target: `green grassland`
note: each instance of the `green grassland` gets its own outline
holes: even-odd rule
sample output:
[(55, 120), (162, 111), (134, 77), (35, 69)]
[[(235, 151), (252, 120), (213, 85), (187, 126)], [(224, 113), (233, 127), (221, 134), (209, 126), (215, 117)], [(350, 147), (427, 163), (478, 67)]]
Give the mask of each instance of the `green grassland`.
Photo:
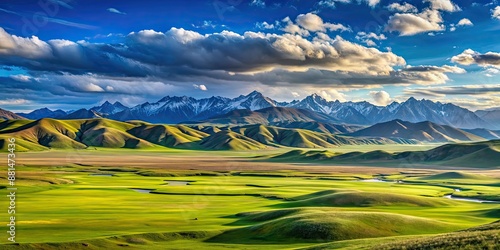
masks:
[[(101, 159), (101, 164), (75, 164), (77, 160), (67, 160), (66, 151), (51, 151), (19, 153), (19, 158), (53, 157), (57, 163), (49, 164), (26, 161), (18, 166), (17, 229), (18, 245), (11, 245), (3, 238), (0, 248), (5, 249), (281, 249), (305, 249), (368, 248), (391, 249), (433, 244), (433, 239), (458, 239), (462, 234), (470, 240), (448, 240), (454, 244), (469, 244), (480, 235), (485, 235), (481, 245), (490, 246), (498, 239), (498, 227), (483, 226), (483, 231), (465, 230), (497, 221), (500, 214), (500, 203), (481, 203), (447, 199), (445, 195), (474, 197), (494, 201), (500, 198), (500, 180), (494, 170), (435, 171), (437, 170), (379, 168), (375, 174), (352, 167), (352, 172), (338, 172), (335, 166), (321, 166), (321, 173), (314, 166), (288, 165), (287, 169), (272, 169), (282, 163), (265, 163), (259, 160), (261, 151), (241, 161), (245, 154), (240, 152), (210, 154), (206, 152), (175, 149), (167, 150), (85, 149), (82, 158), (101, 155), (117, 160), (135, 154), (144, 164), (129, 163), (118, 167), (107, 165), (108, 158)], [(187, 168), (177, 169), (148, 166), (148, 160), (185, 162)], [(195, 167), (194, 157), (208, 157), (204, 162), (213, 161), (215, 165), (234, 161), (234, 167), (223, 170), (208, 167), (208, 162)], [(273, 164), (266, 170), (252, 170), (252, 163), (256, 168), (261, 164)], [(7, 199), (1, 199), (0, 206), (7, 207)], [(246, 163), (250, 169), (237, 168)]]

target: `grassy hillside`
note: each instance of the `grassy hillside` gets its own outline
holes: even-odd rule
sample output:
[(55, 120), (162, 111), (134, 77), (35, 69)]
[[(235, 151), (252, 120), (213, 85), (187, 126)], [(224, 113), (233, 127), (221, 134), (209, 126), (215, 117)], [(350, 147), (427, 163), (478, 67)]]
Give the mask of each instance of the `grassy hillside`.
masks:
[(500, 166), (500, 162), (496, 159), (500, 158), (500, 140), (487, 141), (472, 143), (467, 143), (449, 144), (441, 146), (425, 151), (410, 151), (398, 153), (391, 153), (379, 150), (368, 152), (359, 152), (337, 153), (321, 151), (293, 150), (285, 153), (264, 157), (261, 159), (289, 162), (309, 162), (315, 160), (320, 160), (326, 163), (338, 163), (361, 164), (365, 163), (394, 164), (438, 164), (442, 165), (479, 168), (491, 168)]
[(422, 177), (418, 179), (425, 180), (461, 180), (465, 179), (474, 180), (479, 180), (486, 179), (488, 178), (484, 176), (461, 172), (443, 172), (445, 173), (441, 173), (433, 175)]
[(324, 191), (317, 195), (313, 194), (311, 198), (304, 199), (287, 204), (287, 206), (308, 207), (320, 207), (324, 206), (331, 207), (356, 207), (379, 206), (386, 206), (403, 205), (410, 206), (431, 207), (446, 206), (454, 203), (452, 202), (433, 198), (409, 196), (410, 195), (393, 194), (370, 192), (337, 192), (321, 195), (325, 192)]
[(167, 147), (190, 147), (193, 143), (201, 140), (209, 135), (208, 133), (185, 126), (181, 125), (174, 126), (164, 125), (142, 125), (133, 128), (127, 131), (133, 135), (153, 143), (156, 144)]
[(324, 133), (303, 129), (293, 129), (270, 126), (258, 125), (247, 125), (245, 126), (239, 126), (229, 127), (230, 130), (241, 134), (267, 145), (280, 145), (289, 147), (308, 148), (331, 148), (343, 145), (368, 145), (373, 144), (377, 145), (384, 144), (416, 144), (417, 142), (413, 140), (393, 140), (385, 138), (359, 138), (346, 136), (336, 135), (329, 133)]
[(217, 150), (253, 150), (262, 149), (266, 148), (266, 146), (252, 139), (236, 133), (229, 131), (221, 131), (201, 141), (200, 146), (206, 149)]
[[(53, 148), (66, 149), (84, 149), (90, 147), (119, 148), (175, 148), (217, 150), (254, 150), (272, 147), (327, 148), (349, 145), (416, 144), (415, 140), (394, 140), (383, 138), (358, 138), (331, 134), (304, 129), (281, 128), (272, 126), (258, 125), (233, 126), (197, 125), (173, 125), (151, 124), (139, 121), (123, 122), (100, 118), (90, 119), (69, 120), (41, 119), (36, 121), (24, 120), (11, 120), (0, 122), (0, 137), (14, 137), (24, 142), (24, 146), (20, 145), (22, 150), (40, 150)], [(283, 116), (288, 117), (286, 112)]]
[(500, 221), (499, 221), (488, 224), (453, 233), (440, 235), (431, 237), (418, 238), (414, 239), (400, 241), (396, 241), (389, 243), (377, 245), (372, 249), (399, 249), (404, 250), (433, 249), (445, 250), (460, 249), (498, 249), (500, 245)]
[(287, 242), (300, 241), (311, 241), (315, 242), (328, 241), (336, 241), (363, 238), (379, 237), (410, 234), (416, 234), (424, 232), (429, 233), (435, 233), (450, 230), (453, 226), (437, 221), (416, 217), (389, 213), (337, 211), (331, 209), (302, 208), (298, 209), (288, 209), (252, 214), (242, 215), (241, 222), (248, 222), (256, 221), (261, 223), (254, 225), (231, 230), (210, 239), (209, 242), (224, 242), (237, 241), (241, 243), (258, 240), (272, 242), (289, 241)]
[(351, 125), (341, 125), (330, 123), (326, 123), (314, 121), (298, 121), (294, 122), (286, 121), (284, 122), (280, 122), (269, 124), (277, 127), (288, 128), (303, 129), (318, 132), (336, 134), (341, 134), (350, 133), (358, 130), (363, 127)]

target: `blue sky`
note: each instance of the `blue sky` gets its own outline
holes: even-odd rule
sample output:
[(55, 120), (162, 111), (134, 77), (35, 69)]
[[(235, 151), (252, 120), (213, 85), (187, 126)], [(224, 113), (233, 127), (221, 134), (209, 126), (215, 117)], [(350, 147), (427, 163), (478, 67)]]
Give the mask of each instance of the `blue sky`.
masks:
[(282, 101), (302, 98), (316, 92), (327, 99), (345, 101), (367, 101), (383, 106), (393, 101), (403, 101), (410, 96), (454, 103), (474, 110), (500, 106), (500, 3), (496, 0), (474, 1), (427, 0), (421, 1), (353, 0), (284, 1), (258, 0), (156, 1), (50, 0), (17, 0), (0, 2), (0, 107), (16, 111), (25, 111), (43, 107), (69, 109), (92, 106), (106, 101), (120, 101), (131, 106), (147, 101), (155, 101), (166, 95), (187, 95), (200, 98), (216, 95), (232, 97), (258, 90), (270, 97)]

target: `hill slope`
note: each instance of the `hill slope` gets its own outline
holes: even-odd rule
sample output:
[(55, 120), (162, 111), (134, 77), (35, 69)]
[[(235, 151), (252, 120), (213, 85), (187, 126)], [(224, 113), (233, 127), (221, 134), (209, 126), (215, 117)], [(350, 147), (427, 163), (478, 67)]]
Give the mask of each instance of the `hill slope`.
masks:
[(340, 211), (326, 208), (322, 209), (314, 208), (300, 208), (296, 209), (286, 209), (263, 212), (240, 214), (242, 222), (261, 222), (257, 224), (227, 231), (210, 239), (209, 242), (225, 242), (236, 239), (240, 242), (244, 242), (258, 239), (270, 242), (290, 241), (292, 239), (303, 241), (325, 242), (374, 237), (390, 236), (421, 233), (424, 228), (427, 233), (443, 232), (449, 230), (454, 227), (448, 224), (433, 220), (410, 216), (389, 213), (371, 212), (356, 212)]
[(0, 120), (11, 120), (22, 119), (26, 119), (26, 118), (9, 111), (2, 109), (0, 109)]
[(254, 150), (272, 147), (328, 148), (346, 145), (385, 144), (406, 143), (417, 143), (413, 140), (393, 140), (382, 138), (357, 138), (318, 132), (302, 129), (293, 129), (259, 125), (233, 126), (193, 125), (158, 125), (138, 121), (122, 122), (101, 118), (73, 120), (59, 120), (46, 118), (35, 121), (25, 120), (9, 120), (0, 122), (0, 137), (13, 137), (26, 142), (27, 149), (39, 150), (51, 148), (57, 148), (68, 149), (72, 148), (81, 149), (91, 146), (96, 147), (123, 148), (149, 148), (158, 147), (218, 150)]
[(286, 153), (271, 156), (269, 159), (288, 162), (304, 162), (317, 161), (353, 164), (371, 164), (375, 163), (380, 164), (435, 164), (449, 166), (455, 166), (477, 168), (489, 168), (500, 167), (500, 161), (496, 160), (500, 158), (500, 140), (487, 141), (471, 143), (448, 144), (426, 151), (415, 151), (396, 153), (390, 153), (383, 151), (373, 151), (364, 153), (360, 152), (354, 152), (339, 154), (326, 151), (317, 151), (293, 150)]

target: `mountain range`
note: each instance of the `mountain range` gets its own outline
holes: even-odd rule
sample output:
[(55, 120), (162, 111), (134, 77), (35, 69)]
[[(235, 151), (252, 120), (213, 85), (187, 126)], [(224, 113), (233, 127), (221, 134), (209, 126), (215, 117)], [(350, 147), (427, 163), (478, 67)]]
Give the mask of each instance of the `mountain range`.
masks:
[[(264, 119), (240, 119), (242, 115), (256, 117), (270, 111), (265, 108), (286, 108), (297, 109), (296, 113), (309, 112), (305, 120), (341, 124), (362, 125), (366, 126), (398, 119), (414, 123), (427, 121), (442, 125), (446, 125), (464, 129), (484, 128), (489, 129), (500, 129), (500, 110), (482, 110), (474, 112), (450, 103), (435, 102), (428, 100), (417, 100), (412, 97), (402, 103), (394, 102), (386, 106), (377, 106), (367, 102), (350, 102), (328, 101), (315, 93), (303, 99), (290, 102), (277, 102), (256, 91), (254, 91), (247, 95), (241, 95), (235, 98), (228, 98), (216, 96), (208, 98), (198, 99), (185, 96), (167, 96), (154, 103), (147, 102), (130, 108), (118, 102), (112, 103), (106, 102), (100, 106), (68, 112), (60, 110), (52, 111), (46, 108), (37, 110), (27, 114), (23, 113), (16, 114), (29, 119), (53, 118), (62, 119), (107, 118), (121, 121), (140, 120), (155, 123), (173, 124), (191, 122), (221, 122), (221, 118), (229, 122), (258, 123)], [(279, 114), (267, 114), (268, 117), (279, 116), (285, 110), (275, 110)], [(260, 111), (255, 114), (249, 111)], [(278, 122), (287, 122), (283, 119)], [(293, 119), (289, 121), (297, 121)]]

